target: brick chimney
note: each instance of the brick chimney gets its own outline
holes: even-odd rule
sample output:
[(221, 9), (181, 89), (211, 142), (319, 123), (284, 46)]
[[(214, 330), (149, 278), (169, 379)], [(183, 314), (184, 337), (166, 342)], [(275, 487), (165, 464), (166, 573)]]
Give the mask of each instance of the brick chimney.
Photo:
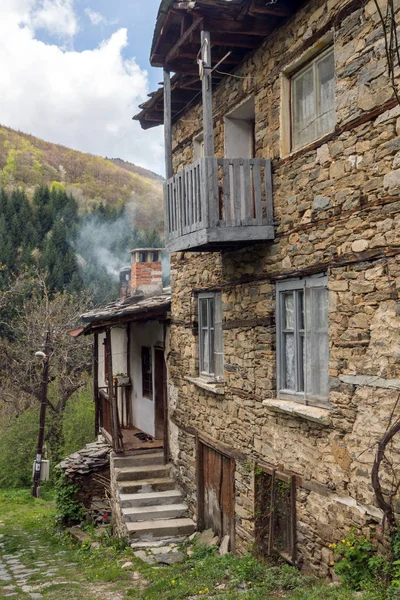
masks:
[(161, 255), (164, 248), (138, 248), (131, 251), (131, 266), (130, 289), (131, 296), (139, 291), (143, 292), (145, 296), (149, 296), (158, 293), (162, 291), (162, 272)]

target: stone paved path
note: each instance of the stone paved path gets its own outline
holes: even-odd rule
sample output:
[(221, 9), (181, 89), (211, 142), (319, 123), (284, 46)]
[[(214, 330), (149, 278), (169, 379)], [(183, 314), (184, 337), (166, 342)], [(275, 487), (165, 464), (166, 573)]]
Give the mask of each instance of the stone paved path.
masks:
[[(53, 584), (53, 579), (59, 575), (59, 570), (56, 565), (57, 560), (56, 557), (45, 562), (41, 561), (32, 563), (31, 558), (24, 562), (24, 555), (31, 553), (36, 541), (34, 537), (29, 540), (29, 546), (26, 550), (21, 550), (12, 554), (6, 554), (4, 551), (4, 534), (0, 534), (0, 582), (8, 584), (3, 586), (1, 592), (2, 597), (6, 598), (11, 597), (23, 597), (37, 599), (42, 597), (41, 591), (47, 587)], [(35, 584), (30, 581), (33, 574), (39, 583)], [(24, 563), (29, 561), (29, 567)]]

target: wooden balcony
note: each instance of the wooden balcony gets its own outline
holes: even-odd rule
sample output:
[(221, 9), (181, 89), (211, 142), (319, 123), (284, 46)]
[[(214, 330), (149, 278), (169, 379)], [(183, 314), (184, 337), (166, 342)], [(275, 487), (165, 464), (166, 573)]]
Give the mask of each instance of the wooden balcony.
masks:
[(166, 248), (170, 251), (216, 251), (229, 248), (234, 248), (274, 239), (271, 161), (264, 159), (237, 159), (201, 158), (181, 171), (164, 183), (164, 191)]

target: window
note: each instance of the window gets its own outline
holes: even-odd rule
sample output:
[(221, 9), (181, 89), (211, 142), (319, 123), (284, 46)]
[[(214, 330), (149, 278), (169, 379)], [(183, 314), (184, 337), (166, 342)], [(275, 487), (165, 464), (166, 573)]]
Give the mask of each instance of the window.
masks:
[(216, 379), (222, 378), (223, 374), (223, 355), (222, 332), (221, 295), (217, 293), (201, 293), (198, 298), (199, 330), (199, 361), (200, 375)]
[(299, 71), (291, 77), (291, 149), (295, 150), (317, 139), (332, 130), (335, 124), (334, 89), (334, 53), (332, 47), (315, 58)]
[(329, 393), (328, 376), (328, 361), (329, 357), (328, 338), (328, 302), (327, 277), (322, 275), (277, 283), (277, 384), (279, 397), (287, 398), (308, 404), (319, 405), (326, 405)]
[(141, 351), (142, 361), (142, 394), (144, 398), (153, 399), (153, 392), (152, 369), (152, 349), (149, 347), (142, 347)]

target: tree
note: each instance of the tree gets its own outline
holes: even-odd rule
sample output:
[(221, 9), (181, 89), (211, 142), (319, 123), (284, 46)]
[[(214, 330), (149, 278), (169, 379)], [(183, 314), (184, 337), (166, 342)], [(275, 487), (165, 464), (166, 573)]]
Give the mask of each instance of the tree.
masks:
[[(14, 308), (9, 326), (12, 335), (8, 338), (3, 337), (0, 341), (0, 353), (3, 358), (0, 368), (0, 400), (16, 403), (21, 393), (37, 404), (40, 400), (42, 365), (35, 356), (35, 352), (42, 350), (47, 330), (51, 331), (52, 347), (50, 357), (48, 404), (49, 425), (47, 432), (47, 440), (53, 448), (61, 445), (61, 427), (62, 417), (68, 401), (74, 392), (86, 384), (86, 375), (91, 369), (90, 339), (85, 337), (72, 337), (69, 332), (76, 326), (80, 314), (89, 308), (91, 303), (86, 294), (82, 295), (71, 295), (65, 292), (58, 292), (51, 296), (43, 274), (38, 274), (33, 280), (22, 276), (11, 288), (0, 296), (0, 322), (2, 314), (10, 314), (10, 304), (15, 296), (15, 288), (24, 286), (24, 297), (20, 305)], [(59, 459), (56, 449), (54, 458)]]

